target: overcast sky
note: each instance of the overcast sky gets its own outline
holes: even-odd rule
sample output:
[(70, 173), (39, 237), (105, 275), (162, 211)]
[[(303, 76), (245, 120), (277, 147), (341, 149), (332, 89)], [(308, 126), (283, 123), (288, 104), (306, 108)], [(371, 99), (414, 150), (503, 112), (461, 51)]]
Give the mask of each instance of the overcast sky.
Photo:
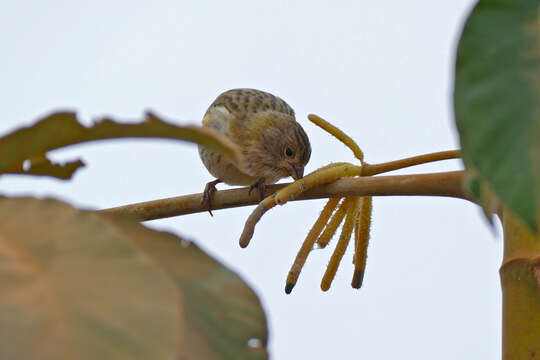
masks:
[[(148, 108), (179, 124), (199, 123), (207, 107), (220, 92), (231, 88), (250, 87), (268, 91), (285, 99), (296, 111), (297, 118), (310, 137), (313, 151), (307, 172), (333, 161), (355, 161), (348, 149), (308, 122), (306, 114), (317, 113), (349, 133), (361, 146), (368, 162), (374, 163), (458, 147), (452, 109), (452, 86), (454, 55), (461, 28), (474, 0), (437, 1), (419, 0), (263, 2), (243, 1), (153, 1), (79, 2), (75, 1), (14, 1), (0, 10), (0, 65), (2, 116), (0, 131), (4, 133), (57, 109), (75, 109), (86, 121), (105, 114), (124, 119), (139, 119)], [(323, 293), (318, 286), (332, 250), (313, 251), (291, 296), (283, 293), (286, 275), (304, 237), (325, 202), (321, 200), (297, 202), (271, 210), (259, 224), (249, 248), (240, 250), (237, 242), (250, 207), (215, 212), (213, 218), (204, 213), (146, 223), (151, 227), (169, 230), (192, 240), (240, 274), (261, 297), (268, 319), (270, 334), (269, 349), (273, 359), (484, 359), (500, 357), (501, 294), (498, 273), (502, 255), (502, 239), (490, 231), (476, 206), (461, 200), (441, 198), (391, 197), (374, 199), (373, 227), (364, 286), (360, 291), (350, 288), (352, 252), (347, 252), (330, 291)], [(12, 195), (30, 194), (53, 195), (83, 208), (101, 208), (198, 192), (211, 180), (193, 145), (166, 141), (125, 140), (95, 143), (53, 153), (55, 160), (82, 156), (88, 165), (69, 183), (51, 179), (1, 178), (0, 192)], [(456, 170), (463, 166), (457, 160), (401, 171), (407, 173)]]

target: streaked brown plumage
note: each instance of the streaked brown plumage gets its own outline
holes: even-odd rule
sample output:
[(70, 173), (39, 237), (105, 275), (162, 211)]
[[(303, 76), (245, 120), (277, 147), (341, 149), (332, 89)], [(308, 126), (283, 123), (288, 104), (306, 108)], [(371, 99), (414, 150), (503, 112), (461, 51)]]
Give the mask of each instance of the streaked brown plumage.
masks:
[(218, 96), (208, 109), (203, 119), (203, 126), (213, 127), (228, 137), (239, 146), (244, 156), (246, 168), (242, 171), (223, 158), (220, 154), (199, 146), (200, 156), (208, 171), (218, 179), (207, 184), (203, 201), (207, 202), (210, 209), (210, 201), (217, 183), (222, 182), (232, 185), (251, 185), (251, 189), (257, 187), (261, 198), (264, 191), (264, 185), (272, 184), (285, 177), (291, 176), (295, 179), (301, 178), (311, 153), (311, 147), (307, 136), (300, 124), (296, 122), (293, 109), (283, 100), (269, 93), (252, 89), (234, 89), (225, 92)]

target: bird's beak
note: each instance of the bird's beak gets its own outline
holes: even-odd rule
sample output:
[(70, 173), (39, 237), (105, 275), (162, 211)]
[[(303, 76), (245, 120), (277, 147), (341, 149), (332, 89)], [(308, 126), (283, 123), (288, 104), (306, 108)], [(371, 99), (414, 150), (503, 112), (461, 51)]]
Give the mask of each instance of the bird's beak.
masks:
[(297, 180), (302, 178), (304, 173), (304, 166), (302, 165), (292, 165), (291, 168), (292, 168), (291, 175), (294, 180)]

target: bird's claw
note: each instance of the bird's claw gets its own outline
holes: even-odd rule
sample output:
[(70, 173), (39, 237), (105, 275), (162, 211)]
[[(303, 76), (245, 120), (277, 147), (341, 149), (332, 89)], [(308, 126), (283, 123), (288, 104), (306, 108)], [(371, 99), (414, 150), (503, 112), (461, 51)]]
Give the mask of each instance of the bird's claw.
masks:
[(222, 181), (218, 179), (217, 179), (215, 180), (207, 183), (203, 192), (203, 195), (201, 201), (201, 205), (205, 206), (206, 205), (209, 212), (211, 216), (213, 216), (212, 209), (212, 200), (216, 191), (217, 191), (215, 186)]
[(260, 178), (260, 179), (249, 187), (248, 195), (250, 195), (253, 190), (256, 189), (258, 190), (259, 196), (259, 201), (262, 201), (264, 198), (265, 187), (266, 187), (264, 178)]

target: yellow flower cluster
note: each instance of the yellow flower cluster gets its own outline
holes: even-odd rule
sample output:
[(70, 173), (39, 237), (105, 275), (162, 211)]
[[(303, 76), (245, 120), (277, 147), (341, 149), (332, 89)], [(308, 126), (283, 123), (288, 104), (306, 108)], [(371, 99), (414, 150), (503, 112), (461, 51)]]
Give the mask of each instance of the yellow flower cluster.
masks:
[[(285, 288), (286, 293), (290, 293), (295, 285), (304, 264), (315, 243), (321, 248), (326, 247), (341, 223), (345, 220), (339, 240), (333, 253), (321, 283), (321, 289), (326, 292), (330, 287), (354, 230), (355, 246), (355, 253), (354, 257), (355, 269), (352, 282), (353, 288), (361, 288), (366, 261), (372, 209), (372, 197), (347, 197), (342, 199), (336, 198), (330, 198), (303, 243), (288, 275)], [(336, 127), (316, 115), (308, 115), (309, 120), (328, 132), (349, 147), (360, 162), (360, 166), (347, 163), (332, 163), (317, 170), (296, 181), (263, 200), (250, 216), (247, 221), (240, 239), (240, 245), (245, 248), (253, 235), (255, 225), (265, 212), (276, 205), (282, 205), (289, 201), (294, 199), (304, 192), (317, 186), (329, 183), (344, 177), (362, 176), (364, 163), (363, 154), (358, 145), (348, 136)]]

